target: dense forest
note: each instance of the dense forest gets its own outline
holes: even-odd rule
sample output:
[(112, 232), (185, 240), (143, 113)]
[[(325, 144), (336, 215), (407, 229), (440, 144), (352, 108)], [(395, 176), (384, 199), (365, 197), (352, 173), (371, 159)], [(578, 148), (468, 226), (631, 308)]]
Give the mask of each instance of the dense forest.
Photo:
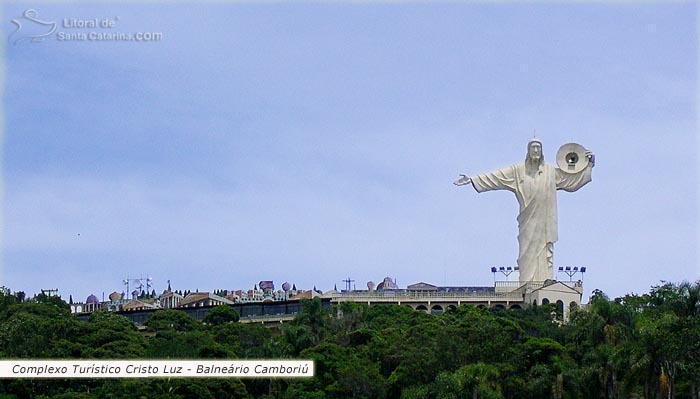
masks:
[(435, 316), (403, 306), (345, 303), (326, 311), (317, 300), (307, 301), (295, 320), (275, 328), (238, 322), (238, 315), (230, 307), (216, 307), (200, 322), (177, 310), (160, 310), (151, 315), (142, 331), (118, 314), (100, 312), (92, 314), (88, 321), (78, 321), (62, 299), (40, 295), (28, 300), (11, 295), (0, 295), (0, 358), (146, 359), (266, 359), (283, 358), (314, 359), (316, 373), (312, 379), (140, 379), (0, 380), (0, 398), (345, 398), (700, 398), (700, 282), (658, 285), (643, 295), (630, 295), (612, 300), (603, 293), (595, 290), (587, 307), (574, 311), (568, 323), (562, 323), (553, 304), (521, 310), (481, 309), (467, 305)]

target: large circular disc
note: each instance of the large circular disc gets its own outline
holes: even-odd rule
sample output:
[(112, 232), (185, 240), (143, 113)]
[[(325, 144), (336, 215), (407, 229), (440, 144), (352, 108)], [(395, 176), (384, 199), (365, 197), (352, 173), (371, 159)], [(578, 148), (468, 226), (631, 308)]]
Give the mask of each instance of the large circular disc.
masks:
[(589, 160), (585, 154), (587, 150), (581, 145), (576, 143), (568, 143), (561, 146), (557, 152), (556, 159), (557, 164), (562, 171), (573, 174), (580, 172), (586, 168), (589, 162)]

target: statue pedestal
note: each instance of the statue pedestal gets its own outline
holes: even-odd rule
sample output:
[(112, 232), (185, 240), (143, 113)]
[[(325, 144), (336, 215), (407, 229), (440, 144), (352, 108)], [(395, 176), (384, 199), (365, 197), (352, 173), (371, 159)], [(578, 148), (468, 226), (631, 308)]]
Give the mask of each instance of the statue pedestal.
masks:
[(545, 305), (551, 303), (556, 305), (558, 309), (562, 312), (564, 321), (568, 321), (571, 311), (581, 306), (581, 300), (583, 291), (582, 282), (578, 281), (563, 282), (554, 280), (546, 280), (539, 288), (526, 288), (524, 294), (524, 303), (531, 305)]
[(568, 321), (571, 311), (576, 308), (580, 307), (583, 289), (581, 281), (569, 281), (565, 282), (553, 280), (547, 280), (545, 281), (533, 281), (524, 283), (517, 281), (496, 281), (494, 289), (496, 294), (509, 294), (518, 293), (523, 295), (523, 302), (525, 306), (537, 305), (539, 306), (551, 303), (556, 305), (562, 313), (565, 321)]

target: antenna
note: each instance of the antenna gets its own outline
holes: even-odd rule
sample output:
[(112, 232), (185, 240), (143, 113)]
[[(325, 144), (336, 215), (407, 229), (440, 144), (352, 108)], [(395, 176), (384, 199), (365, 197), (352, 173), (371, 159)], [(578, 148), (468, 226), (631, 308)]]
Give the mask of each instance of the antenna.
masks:
[(347, 279), (343, 280), (342, 281), (346, 283), (346, 291), (351, 291), (351, 283), (353, 283), (356, 281), (347, 276)]
[(131, 294), (130, 290), (130, 286), (132, 282), (136, 289), (143, 290), (145, 286), (147, 293), (150, 293), (152, 287), (153, 279), (147, 275), (146, 279), (142, 277), (138, 278), (130, 278), (128, 277), (121, 282), (126, 286), (126, 291), (127, 295)]
[(130, 294), (130, 288), (129, 279), (127, 275), (127, 278), (123, 280), (123, 284), (126, 285), (126, 298), (127, 296), (127, 299)]

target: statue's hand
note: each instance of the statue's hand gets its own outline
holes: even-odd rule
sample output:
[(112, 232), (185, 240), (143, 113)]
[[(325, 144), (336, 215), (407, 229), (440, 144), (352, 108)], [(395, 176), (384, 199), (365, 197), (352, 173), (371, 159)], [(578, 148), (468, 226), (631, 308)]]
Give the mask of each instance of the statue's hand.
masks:
[(471, 179), (467, 176), (463, 174), (461, 174), (459, 179), (454, 181), (453, 184), (457, 186), (459, 186), (466, 185), (471, 183)]
[(592, 167), (595, 166), (595, 155), (592, 151), (588, 150), (585, 153), (585, 155), (589, 160), (591, 164)]

